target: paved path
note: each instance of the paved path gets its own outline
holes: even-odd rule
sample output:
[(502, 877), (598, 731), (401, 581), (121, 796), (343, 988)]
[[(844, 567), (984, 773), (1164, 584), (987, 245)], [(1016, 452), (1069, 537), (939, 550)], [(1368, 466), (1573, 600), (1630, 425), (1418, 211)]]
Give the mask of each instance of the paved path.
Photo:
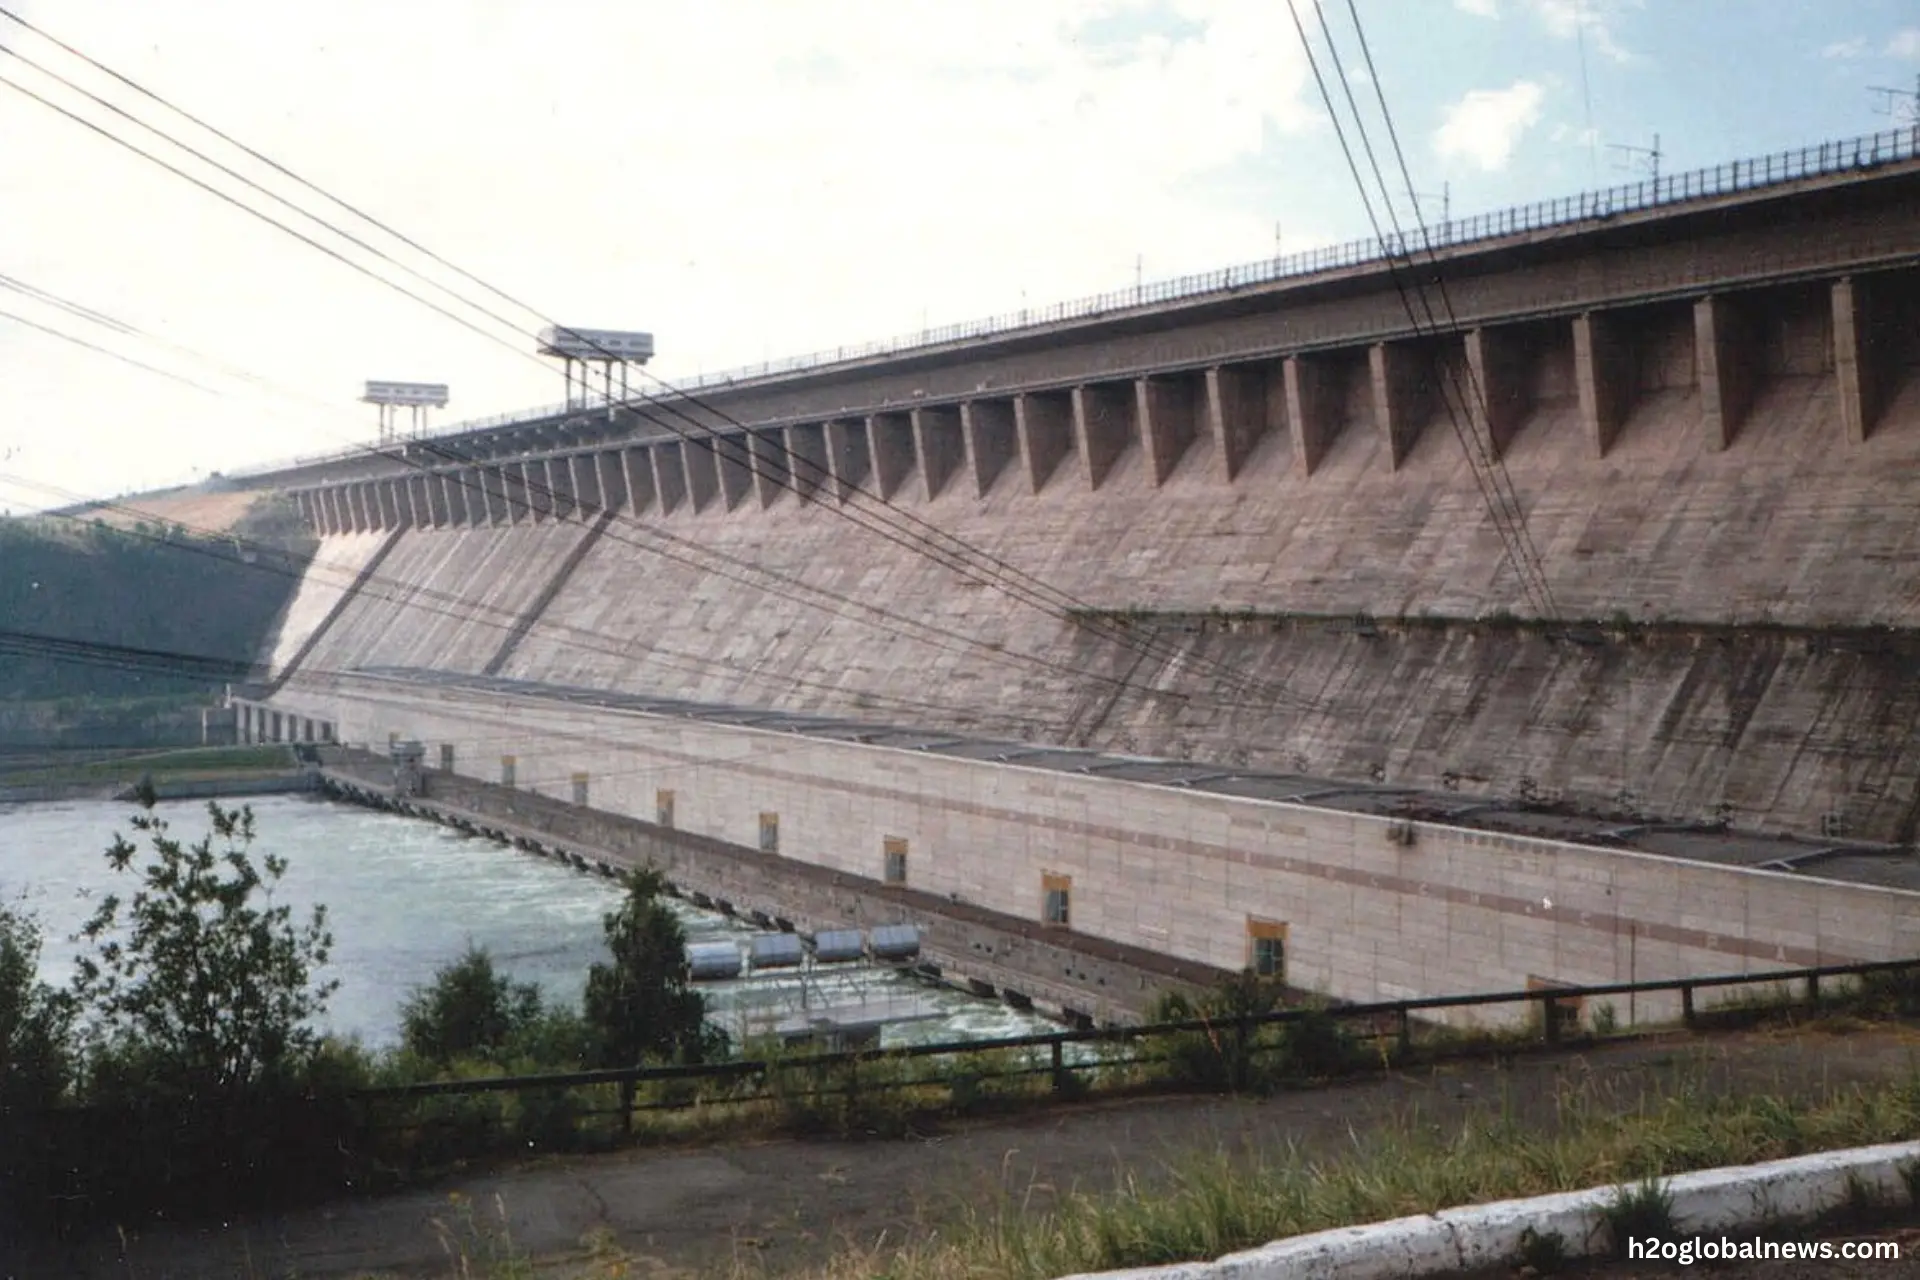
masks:
[(1260, 1099), (1167, 1099), (1083, 1105), (899, 1142), (770, 1141), (553, 1160), (425, 1191), (302, 1211), (209, 1231), (151, 1227), (130, 1238), (125, 1255), (114, 1238), (27, 1260), (10, 1272), (18, 1280), (273, 1280), (382, 1274), (454, 1276), (436, 1221), (475, 1248), (450, 1191), (466, 1196), (474, 1220), (497, 1226), (502, 1209), (515, 1246), (541, 1256), (581, 1252), (585, 1240), (602, 1233), (636, 1258), (633, 1277), (711, 1276), (737, 1258), (761, 1261), (773, 1272), (819, 1259), (845, 1242), (920, 1235), (965, 1213), (1009, 1202), (1042, 1207), (1067, 1190), (1110, 1188), (1123, 1168), (1151, 1185), (1180, 1154), (1197, 1148), (1268, 1152), (1290, 1141), (1308, 1153), (1348, 1145), (1353, 1132), (1404, 1119), (1414, 1107), (1427, 1123), (1446, 1124), (1497, 1106), (1544, 1123), (1563, 1082), (1598, 1081), (1628, 1097), (1685, 1073), (1704, 1073), (1720, 1089), (1809, 1092), (1852, 1081), (1882, 1080), (1915, 1070), (1915, 1040), (1910, 1033), (1875, 1031), (1845, 1036), (1744, 1034), (1699, 1042), (1647, 1041), (1593, 1052), (1522, 1059), (1506, 1068), (1478, 1063)]

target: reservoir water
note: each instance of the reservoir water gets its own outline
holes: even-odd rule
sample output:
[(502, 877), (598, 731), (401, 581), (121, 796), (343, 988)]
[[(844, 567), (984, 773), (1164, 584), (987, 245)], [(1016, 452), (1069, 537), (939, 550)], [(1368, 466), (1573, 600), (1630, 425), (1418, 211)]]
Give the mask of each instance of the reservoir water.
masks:
[[(577, 1007), (589, 965), (606, 958), (601, 921), (622, 895), (617, 883), (429, 823), (304, 796), (266, 796), (251, 801), (256, 823), (255, 860), (271, 851), (290, 863), (277, 895), (303, 922), (313, 904), (326, 904), (335, 945), (326, 975), (340, 982), (324, 1021), (325, 1029), (380, 1047), (397, 1041), (400, 1002), (472, 943), (490, 950), (499, 969)], [(44, 940), (41, 971), (48, 982), (66, 984), (81, 946), (73, 937), (106, 891), (130, 897), (138, 875), (111, 871), (104, 854), (117, 831), (133, 839), (129, 804), (89, 801), (0, 807), (0, 897), (36, 915)], [(1054, 1029), (1043, 1019), (953, 991), (930, 989), (889, 970), (821, 968), (809, 983), (781, 970), (730, 982), (703, 985), (715, 1021), (735, 1032), (746, 1010), (795, 1012), (857, 1001), (920, 1017), (888, 1026), (882, 1044), (1013, 1036)], [(674, 902), (692, 943), (749, 936), (756, 931), (726, 917)], [(158, 807), (175, 836), (191, 844), (209, 832), (204, 802), (169, 802)]]

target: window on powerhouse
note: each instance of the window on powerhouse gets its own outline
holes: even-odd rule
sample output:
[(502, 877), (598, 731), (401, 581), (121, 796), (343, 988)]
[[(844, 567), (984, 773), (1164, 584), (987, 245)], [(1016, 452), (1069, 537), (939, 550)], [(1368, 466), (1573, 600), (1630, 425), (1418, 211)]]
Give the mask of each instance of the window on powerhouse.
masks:
[(1043, 921), (1048, 925), (1062, 928), (1069, 927), (1071, 922), (1071, 877), (1043, 873), (1042, 881), (1043, 895)]
[(1246, 924), (1248, 941), (1247, 958), (1248, 969), (1257, 977), (1284, 981), (1285, 975), (1287, 926), (1280, 922), (1249, 917)]

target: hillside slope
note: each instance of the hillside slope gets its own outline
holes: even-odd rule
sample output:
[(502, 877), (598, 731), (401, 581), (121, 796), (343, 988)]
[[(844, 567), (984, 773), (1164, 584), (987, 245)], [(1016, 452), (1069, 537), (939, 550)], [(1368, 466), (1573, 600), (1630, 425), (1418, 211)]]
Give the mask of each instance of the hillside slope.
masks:
[[(227, 537), (147, 525), (124, 530), (99, 522), (39, 517), (0, 521), (0, 628), (11, 642), (0, 648), (0, 743), (25, 746), (173, 741), (190, 721), (197, 737), (197, 708), (218, 692), (219, 683), (175, 669), (167, 655), (245, 664), (256, 657), (287, 606), (313, 548), (310, 540), (287, 523), (278, 500), (261, 498)], [(48, 655), (24, 635), (149, 651), (155, 660), (140, 661)]]

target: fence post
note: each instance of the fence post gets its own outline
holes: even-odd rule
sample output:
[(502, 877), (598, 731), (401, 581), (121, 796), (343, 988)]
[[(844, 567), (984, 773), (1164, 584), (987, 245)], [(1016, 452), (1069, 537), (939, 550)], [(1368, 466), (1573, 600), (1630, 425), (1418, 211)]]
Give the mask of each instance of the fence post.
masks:
[(1541, 1002), (1543, 1011), (1545, 1040), (1549, 1043), (1557, 1043), (1560, 1038), (1560, 1030), (1557, 1013), (1558, 1006), (1555, 998), (1549, 994)]
[(1807, 995), (1807, 1000), (1810, 1005), (1817, 1005), (1820, 999), (1819, 976), (1818, 972), (1808, 973), (1806, 981)]
[(1398, 1046), (1403, 1057), (1410, 1057), (1412, 1049), (1411, 1019), (1409, 1011), (1403, 1005), (1398, 1012)]
[(1694, 1027), (1695, 1022), (1694, 994), (1692, 985), (1682, 985), (1681, 990), (1683, 1017), (1683, 1025), (1690, 1029)]
[(1051, 1044), (1051, 1082), (1052, 1090), (1056, 1095), (1065, 1092), (1067, 1085), (1067, 1076), (1065, 1068), (1062, 1042), (1056, 1038)]

